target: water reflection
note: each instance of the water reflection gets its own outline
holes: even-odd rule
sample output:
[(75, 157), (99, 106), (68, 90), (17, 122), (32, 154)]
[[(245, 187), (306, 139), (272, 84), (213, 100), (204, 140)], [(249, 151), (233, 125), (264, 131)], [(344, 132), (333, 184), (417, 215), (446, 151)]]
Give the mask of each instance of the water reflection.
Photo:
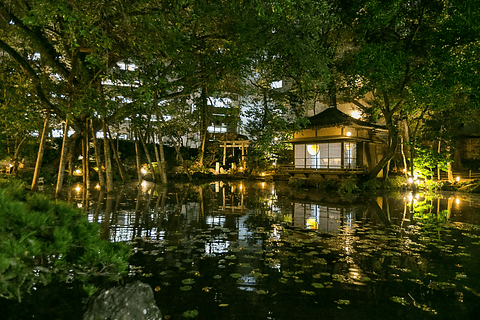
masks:
[[(130, 243), (134, 249), (129, 275), (130, 279), (141, 279), (160, 290), (154, 294), (163, 314), (179, 320), (185, 311), (198, 310), (200, 319), (224, 318), (275, 319), (315, 318), (321, 312), (325, 317), (366, 319), (383, 318), (392, 312), (413, 319), (424, 319), (437, 314), (468, 316), (480, 303), (480, 274), (476, 267), (479, 254), (480, 222), (478, 213), (480, 200), (454, 194), (430, 195), (399, 194), (387, 197), (375, 197), (355, 204), (336, 201), (332, 195), (291, 189), (287, 186), (269, 182), (221, 181), (203, 185), (172, 184), (165, 187), (147, 183), (137, 187), (125, 187), (110, 196), (95, 190), (89, 193), (72, 189), (68, 199), (84, 207), (89, 221), (101, 224), (102, 238)], [(455, 301), (447, 307), (444, 300)]]

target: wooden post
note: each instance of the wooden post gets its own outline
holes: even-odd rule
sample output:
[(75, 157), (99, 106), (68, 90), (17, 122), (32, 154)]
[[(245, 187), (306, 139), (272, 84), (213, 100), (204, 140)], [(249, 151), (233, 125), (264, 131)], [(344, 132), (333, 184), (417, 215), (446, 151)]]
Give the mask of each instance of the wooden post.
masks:
[(226, 142), (224, 142), (223, 149), (224, 147), (223, 160), (223, 164), (225, 167), (226, 161)]

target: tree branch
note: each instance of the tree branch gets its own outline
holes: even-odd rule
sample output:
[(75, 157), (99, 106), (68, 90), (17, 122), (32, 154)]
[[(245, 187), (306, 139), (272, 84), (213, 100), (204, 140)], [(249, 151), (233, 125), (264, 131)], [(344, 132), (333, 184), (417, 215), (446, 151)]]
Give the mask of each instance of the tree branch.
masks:
[(29, 77), (30, 77), (34, 84), (36, 94), (43, 103), (50, 109), (57, 111), (55, 107), (45, 95), (41, 83), (41, 81), (38, 76), (37, 73), (25, 58), (24, 58), (0, 38), (0, 48), (9, 54), (20, 66), (23, 72)]
[(0, 13), (6, 21), (13, 21), (15, 26), (24, 32), (28, 37), (38, 48), (43, 58), (47, 59), (53, 68), (54, 68), (66, 78), (68, 79), (69, 71), (57, 58), (59, 55), (57, 51), (51, 44), (49, 40), (42, 34), (38, 28), (34, 29), (35, 30), (29, 28), (24, 24), (22, 20), (7, 10), (2, 2), (0, 2)]

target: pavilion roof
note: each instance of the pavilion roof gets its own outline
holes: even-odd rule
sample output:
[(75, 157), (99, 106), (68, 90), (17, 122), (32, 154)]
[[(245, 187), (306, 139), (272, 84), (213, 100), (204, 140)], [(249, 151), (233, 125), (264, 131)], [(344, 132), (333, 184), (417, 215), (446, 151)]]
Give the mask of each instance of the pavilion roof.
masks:
[(316, 128), (329, 127), (346, 126), (361, 127), (365, 128), (386, 130), (385, 126), (373, 124), (368, 122), (356, 119), (346, 114), (334, 107), (331, 107), (313, 116), (308, 118), (309, 122), (308, 128)]

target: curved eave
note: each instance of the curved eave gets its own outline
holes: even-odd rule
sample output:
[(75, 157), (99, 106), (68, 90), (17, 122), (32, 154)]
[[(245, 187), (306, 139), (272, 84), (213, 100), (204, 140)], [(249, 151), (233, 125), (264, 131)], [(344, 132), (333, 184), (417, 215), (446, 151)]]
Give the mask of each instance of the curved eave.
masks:
[(313, 143), (332, 142), (369, 142), (374, 143), (374, 141), (370, 139), (358, 137), (349, 137), (337, 136), (334, 136), (330, 137), (308, 137), (306, 138), (292, 139), (287, 142), (295, 144), (296, 143)]
[(360, 124), (349, 122), (343, 122), (345, 123), (326, 125), (313, 125), (307, 126), (307, 130), (308, 129), (316, 130), (324, 128), (343, 127), (351, 127), (357, 129), (364, 129), (377, 131), (384, 132), (388, 132), (388, 130), (386, 127), (377, 125), (367, 124)]

